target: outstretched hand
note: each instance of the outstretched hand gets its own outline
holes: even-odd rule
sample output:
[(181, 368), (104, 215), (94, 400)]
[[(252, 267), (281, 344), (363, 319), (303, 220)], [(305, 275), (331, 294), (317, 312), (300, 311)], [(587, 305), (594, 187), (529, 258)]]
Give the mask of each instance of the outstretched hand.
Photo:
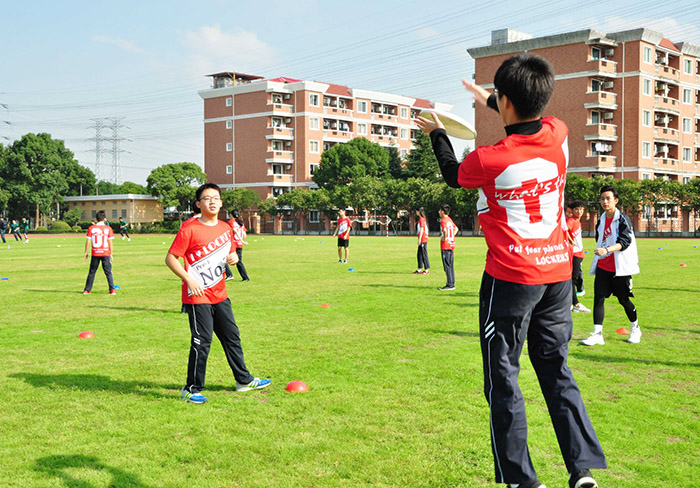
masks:
[(490, 93), (479, 85), (476, 84), (464, 78), (463, 77), (462, 82), (466, 89), (474, 95), (475, 101), (486, 107), (488, 98), (490, 95)]
[(435, 113), (431, 113), (432, 121), (424, 117), (419, 116), (415, 118), (416, 124), (421, 130), (427, 134), (430, 134), (433, 130), (438, 129), (444, 129), (444, 126), (437, 115)]

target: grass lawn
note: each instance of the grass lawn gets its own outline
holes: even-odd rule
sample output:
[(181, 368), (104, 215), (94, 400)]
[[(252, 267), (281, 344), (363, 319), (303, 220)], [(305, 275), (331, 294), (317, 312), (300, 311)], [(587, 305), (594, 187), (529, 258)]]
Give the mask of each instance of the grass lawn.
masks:
[[(481, 238), (458, 238), (455, 257), (457, 290), (450, 292), (437, 291), (445, 283), (436, 238), (430, 240), (431, 275), (415, 275), (415, 237), (351, 237), (350, 264), (337, 264), (335, 240), (328, 236), (251, 236), (243, 257), (252, 281), (227, 283), (250, 372), (274, 381), (267, 390), (237, 393), (220, 345), (215, 338), (210, 354), (205, 405), (186, 404), (178, 397), (185, 380), (190, 335), (186, 316), (180, 314), (179, 281), (163, 264), (172, 237), (135, 235), (130, 242), (115, 239), (114, 275), (119, 295), (109, 297), (105, 278), (99, 269), (91, 296), (81, 295), (89, 263), (82, 256), (84, 237), (31, 238), (30, 243), (0, 247), (1, 306), (0, 349), (3, 398), (0, 402), (0, 455), (4, 472), (1, 486), (94, 488), (111, 487), (495, 487), (478, 336), (478, 289), (485, 257), (485, 244)], [(700, 240), (638, 240), (642, 273), (633, 279), (643, 343), (631, 346), (615, 329), (630, 326), (615, 299), (607, 300), (604, 347), (585, 348), (577, 343), (592, 330), (591, 314), (575, 314), (570, 361), (611, 468), (595, 473), (602, 488), (699, 486), (700, 474)], [(539, 476), (549, 487), (567, 487), (567, 475), (533, 370), (525, 354), (520, 381), (528, 410), (530, 452)], [(309, 393), (287, 393), (284, 386), (293, 379), (307, 382)], [(586, 272), (584, 304), (592, 308), (593, 280)], [(79, 332), (93, 330), (95, 339), (78, 339)]]

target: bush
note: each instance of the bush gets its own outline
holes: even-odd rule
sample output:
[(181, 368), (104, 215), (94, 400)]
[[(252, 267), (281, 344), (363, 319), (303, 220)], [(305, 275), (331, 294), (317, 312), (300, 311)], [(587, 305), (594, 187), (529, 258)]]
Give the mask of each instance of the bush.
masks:
[(50, 230), (53, 232), (59, 231), (60, 232), (70, 232), (72, 229), (70, 225), (63, 221), (54, 221), (56, 222), (52, 222), (50, 226)]
[(78, 233), (82, 232), (83, 229), (78, 225), (74, 225), (72, 228), (72, 230), (73, 232)]
[(93, 224), (89, 221), (79, 221), (78, 224), (82, 230), (86, 230)]
[(33, 230), (33, 233), (48, 233), (48, 229), (44, 226), (37, 226), (37, 228)]

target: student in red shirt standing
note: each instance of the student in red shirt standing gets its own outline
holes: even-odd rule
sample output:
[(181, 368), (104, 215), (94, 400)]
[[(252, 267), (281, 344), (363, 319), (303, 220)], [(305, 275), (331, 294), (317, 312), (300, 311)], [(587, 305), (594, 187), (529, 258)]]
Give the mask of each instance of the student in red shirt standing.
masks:
[(455, 224), (449, 216), (451, 209), (449, 205), (445, 204), (439, 208), (441, 236), (441, 252), (443, 267), (446, 274), (446, 285), (440, 288), (441, 291), (455, 290), (454, 257), (455, 237), (458, 230)]
[[(233, 242), (238, 259), (236, 266), (239, 273), (241, 275), (242, 281), (246, 282), (250, 280), (245, 267), (242, 261), (242, 257), (243, 245), (248, 244), (246, 241), (246, 229), (238, 211), (239, 210), (233, 210), (232, 215), (233, 218), (228, 222), (232, 229), (233, 233)], [(233, 277), (232, 272), (230, 277)], [(227, 280), (228, 278), (228, 272), (227, 274)]]
[[(165, 263), (182, 281), (182, 299), (188, 314), (192, 337), (188, 364), (187, 385), (182, 389), (181, 398), (192, 403), (204, 403), (208, 400), (200, 393), (204, 389), (207, 360), (214, 332), (222, 344), (228, 362), (236, 381), (236, 391), (245, 391), (267, 387), (271, 383), (269, 379), (255, 378), (246, 368), (238, 329), (227, 294), (224, 279), (224, 263), (235, 265), (239, 257), (232, 248), (232, 229), (227, 223), (217, 219), (222, 204), (220, 187), (212, 183), (207, 183), (197, 188), (196, 201), (202, 215), (180, 229), (166, 257)], [(180, 256), (185, 260), (187, 270), (179, 263)]]
[(567, 364), (568, 344), (572, 337), (571, 292), (571, 253), (565, 234), (563, 200), (568, 162), (568, 127), (555, 117), (541, 117), (554, 89), (554, 71), (545, 59), (528, 53), (510, 57), (502, 63), (494, 76), (494, 94), (464, 79), (464, 86), (475, 95), (476, 101), (497, 110), (501, 115), (507, 136), (495, 145), (477, 147), (459, 164), (442, 124), (434, 114), (433, 121), (419, 117), (416, 122), (430, 137), (444, 180), (452, 187), (479, 188), (477, 210), (488, 248), (485, 271), (481, 283), (479, 321), (484, 374), (484, 392), (490, 408), (490, 429), (496, 482), (509, 484), (511, 488), (543, 488), (532, 464), (528, 449), (525, 401), (518, 385), (521, 352), (527, 339), (530, 359), (541, 387), (569, 476), (569, 488), (597, 488), (589, 468), (607, 468), (606, 460), (583, 403), (579, 389)]
[(572, 311), (580, 313), (589, 313), (592, 311), (578, 301), (578, 296), (585, 294), (583, 286), (582, 265), (585, 255), (583, 248), (582, 235), (582, 229), (580, 220), (585, 208), (583, 202), (577, 200), (568, 204), (568, 209), (566, 221), (567, 229), (567, 239), (570, 245), (573, 249), (572, 268)]
[[(349, 245), (349, 237), (352, 226), (350, 219), (347, 217), (344, 209), (340, 209), (336, 228), (334, 232), (333, 236), (338, 236), (338, 256), (339, 258), (338, 263), (348, 263)], [(344, 261), (342, 258), (342, 252), (344, 248), (345, 256)]]
[(106, 217), (104, 211), (100, 210), (96, 214), (97, 223), (90, 226), (87, 231), (84, 257), (87, 259), (90, 254), (90, 246), (92, 246), (91, 258), (89, 272), (84, 289), (83, 294), (90, 294), (93, 284), (96, 271), (100, 264), (101, 264), (108, 282), (109, 290), (109, 295), (115, 295), (116, 292), (113, 280), (111, 265), (112, 261), (112, 241), (114, 237), (113, 231), (111, 227), (105, 224)]
[(427, 223), (425, 211), (423, 207), (416, 209), (416, 217), (418, 217), (418, 237), (417, 268), (414, 274), (429, 274), (430, 264), (427, 250), (427, 246), (429, 238), (429, 231)]

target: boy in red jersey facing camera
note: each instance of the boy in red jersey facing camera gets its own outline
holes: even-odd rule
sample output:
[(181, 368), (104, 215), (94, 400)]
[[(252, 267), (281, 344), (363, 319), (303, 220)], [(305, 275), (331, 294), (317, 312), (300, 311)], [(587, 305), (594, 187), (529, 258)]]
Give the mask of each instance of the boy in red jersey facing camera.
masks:
[[(187, 225), (182, 226), (169, 250), (165, 260), (166, 264), (182, 281), (182, 300), (188, 315), (192, 335), (186, 386), (182, 390), (181, 397), (191, 403), (203, 403), (208, 400), (200, 393), (204, 389), (207, 361), (213, 334), (219, 338), (236, 381), (236, 392), (263, 388), (270, 385), (270, 380), (257, 378), (250, 374), (245, 365), (239, 332), (227, 294), (224, 279), (224, 264), (235, 265), (239, 259), (232, 247), (232, 229), (227, 223), (217, 219), (222, 204), (220, 187), (210, 182), (198, 187), (196, 194), (196, 203), (202, 215)], [(187, 264), (187, 271), (179, 261), (181, 256)]]
[(504, 61), (495, 73), (493, 94), (465, 80), (464, 86), (474, 94), (477, 101), (498, 111), (504, 123), (507, 136), (495, 145), (477, 147), (459, 164), (438, 116), (432, 119), (418, 118), (417, 123), (430, 137), (445, 181), (452, 187), (478, 188), (477, 210), (488, 248), (485, 270), (480, 291), (480, 335), (484, 374), (484, 390), (490, 409), (490, 427), (496, 481), (514, 488), (542, 488), (531, 461), (527, 444), (527, 427), (524, 398), (517, 384), (524, 341), (528, 340), (528, 353), (541, 387), (568, 472), (570, 488), (597, 488), (589, 469), (607, 467), (604, 455), (584, 406), (579, 389), (567, 364), (569, 342), (572, 336), (571, 295), (571, 250), (565, 236), (563, 197), (568, 163), (567, 126), (555, 117), (540, 118), (554, 89), (554, 70), (544, 58), (530, 54), (519, 54)]
[[(114, 295), (116, 294), (111, 267), (112, 259), (112, 241), (114, 237), (113, 231), (111, 227), (105, 224), (106, 217), (104, 210), (99, 210), (96, 215), (97, 223), (90, 226), (87, 231), (84, 257), (86, 259), (91, 255), (90, 267), (83, 294), (90, 294), (93, 284), (96, 271), (100, 264), (101, 264), (108, 282), (109, 290), (109, 294)], [(93, 248), (90, 254), (90, 245)]]
[[(333, 236), (338, 235), (338, 256), (339, 258), (338, 263), (348, 263), (349, 245), (349, 237), (352, 226), (351, 220), (347, 217), (344, 209), (340, 209), (336, 228), (334, 232)], [(345, 260), (342, 259), (342, 252), (344, 248)]]

